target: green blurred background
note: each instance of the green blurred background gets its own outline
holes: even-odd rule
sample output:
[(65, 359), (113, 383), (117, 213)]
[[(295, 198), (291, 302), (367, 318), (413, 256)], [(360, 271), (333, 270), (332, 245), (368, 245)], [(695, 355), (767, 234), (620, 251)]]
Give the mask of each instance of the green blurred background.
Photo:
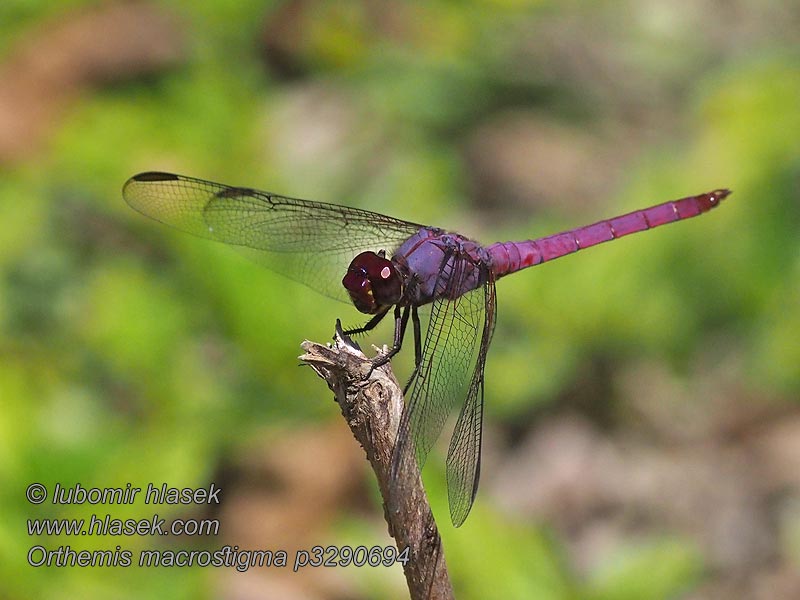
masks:
[[(337, 317), (356, 325), (357, 312), (253, 265), (228, 248), (175, 232), (132, 212), (120, 198), (123, 181), (141, 170), (166, 170), (300, 197), (352, 205), (459, 231), (486, 242), (544, 235), (682, 196), (728, 186), (736, 193), (709, 215), (614, 242), (510, 277), (498, 284), (499, 320), (488, 364), (483, 478), (474, 511), (458, 531), (449, 525), (441, 452), (434, 452), (424, 473), (459, 598), (800, 598), (800, 28), (800, 4), (785, 2), (527, 2), (516, 0), (408, 2), (293, 0), (118, 2), (4, 0), (0, 6), (0, 590), (1, 598), (405, 598), (400, 568), (275, 569), (175, 568), (33, 568), (25, 563), (29, 547), (122, 548), (309, 548), (316, 544), (389, 545), (374, 481), (325, 384), (297, 362), (302, 339), (329, 340)], [(150, 517), (152, 506), (30, 506), (24, 488), (33, 482), (98, 487), (125, 485), (222, 486), (224, 502), (217, 508), (158, 507), (163, 516), (220, 518), (220, 535), (210, 538), (28, 537), (28, 518)], [(390, 323), (363, 344), (390, 342)], [(409, 356), (394, 361), (401, 379), (409, 374)]]

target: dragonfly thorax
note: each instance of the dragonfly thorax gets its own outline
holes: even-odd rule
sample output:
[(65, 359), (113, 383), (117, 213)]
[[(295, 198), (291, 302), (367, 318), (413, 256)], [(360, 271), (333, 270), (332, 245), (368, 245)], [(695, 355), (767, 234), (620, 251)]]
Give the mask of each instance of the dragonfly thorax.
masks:
[(369, 250), (356, 256), (351, 262), (342, 282), (356, 308), (362, 313), (375, 314), (386, 308), (399, 302), (402, 295), (402, 280), (393, 263), (385, 257), (385, 253), (377, 254)]

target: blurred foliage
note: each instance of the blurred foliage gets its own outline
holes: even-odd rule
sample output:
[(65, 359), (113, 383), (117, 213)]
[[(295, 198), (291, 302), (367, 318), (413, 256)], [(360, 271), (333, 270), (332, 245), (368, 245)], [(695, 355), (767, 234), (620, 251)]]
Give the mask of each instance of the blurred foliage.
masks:
[[(618, 366), (653, 359), (692, 382), (702, 369), (716, 364), (733, 369), (740, 393), (790, 404), (800, 398), (800, 71), (796, 32), (780, 29), (780, 20), (752, 18), (761, 4), (743, 1), (731, 32), (715, 25), (714, 5), (490, 1), (377, 4), (371, 2), (309, 3), (298, 34), (264, 41), (265, 26), (284, 2), (156, 2), (177, 18), (189, 42), (185, 61), (163, 72), (86, 90), (62, 115), (43, 148), (23, 160), (0, 165), (0, 488), (5, 517), (0, 523), (0, 597), (225, 598), (213, 585), (215, 569), (22, 569), (31, 540), (23, 533), (25, 519), (38, 516), (88, 517), (93, 507), (64, 507), (56, 513), (26, 503), (22, 492), (30, 481), (109, 486), (131, 481), (203, 486), (225, 456), (245, 442), (303, 422), (339, 418), (328, 391), (308, 370), (295, 367), (301, 339), (324, 340), (337, 317), (352, 325), (358, 314), (258, 268), (225, 248), (198, 241), (143, 219), (122, 202), (119, 189), (128, 176), (143, 170), (165, 170), (368, 209), (459, 230), (482, 240), (530, 238), (715, 187), (730, 187), (736, 193), (712, 214), (548, 264), (498, 283), (499, 320), (487, 368), (487, 422), (495, 431), (515, 427), (569, 396), (585, 366), (599, 359)], [(559, 539), (534, 523), (517, 523), (482, 493), (466, 526), (455, 531), (440, 517), (450, 571), (459, 597), (633, 599), (674, 597), (703, 579), (703, 556), (691, 542), (671, 537), (636, 542), (581, 576), (567, 565)], [(469, 144), (482, 148), (478, 129), (510, 114), (520, 114), (604, 141), (597, 161), (621, 165), (603, 193), (581, 188), (582, 171), (571, 173), (573, 197), (516, 199), (477, 193), (477, 173), (463, 157)], [(0, 7), (0, 52), (7, 53), (31, 31), (99, 3), (75, 0), (58, 3), (5, 0)], [(425, 474), (438, 515), (447, 515), (441, 467), (435, 461)], [(386, 544), (372, 526), (342, 524), (341, 539)], [(402, 588), (356, 572), (374, 583), (364, 597), (402, 597)], [(263, 43), (275, 43), (292, 68), (266, 67)], [(386, 343), (392, 334), (387, 324), (364, 342)], [(409, 373), (409, 356), (397, 360), (398, 373)], [(588, 176), (598, 176), (592, 161), (580, 164)], [(526, 169), (545, 174), (550, 166), (532, 163)]]

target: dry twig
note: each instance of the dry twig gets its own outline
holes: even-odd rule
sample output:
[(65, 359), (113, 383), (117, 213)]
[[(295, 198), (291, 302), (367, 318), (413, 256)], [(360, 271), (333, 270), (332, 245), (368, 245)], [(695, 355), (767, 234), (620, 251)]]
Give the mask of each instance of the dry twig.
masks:
[(440, 537), (425, 493), (417, 464), (412, 455), (400, 467), (397, 481), (390, 481), (393, 448), (404, 404), (402, 391), (388, 364), (371, 371), (371, 361), (351, 342), (344, 340), (338, 323), (333, 346), (306, 341), (301, 344), (306, 353), (299, 358), (313, 368), (316, 373), (328, 383), (354, 436), (363, 448), (377, 478), (384, 505), (384, 515), (399, 552), (409, 549), (404, 571), (412, 599), (447, 599), (453, 597)]

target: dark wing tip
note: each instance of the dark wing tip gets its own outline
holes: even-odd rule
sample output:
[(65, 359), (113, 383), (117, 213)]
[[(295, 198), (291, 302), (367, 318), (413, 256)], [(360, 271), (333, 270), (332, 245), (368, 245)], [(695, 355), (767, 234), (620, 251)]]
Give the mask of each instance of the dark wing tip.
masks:
[(174, 174), (163, 172), (151, 171), (137, 174), (131, 177), (128, 181), (131, 182), (150, 182), (173, 181), (180, 180), (179, 176)]
[(224, 199), (227, 198), (236, 198), (242, 196), (250, 195), (254, 195), (258, 192), (252, 188), (232, 187), (227, 187), (214, 194), (218, 198)]
[(145, 172), (137, 174), (130, 178), (132, 181), (147, 182), (174, 181), (179, 179), (178, 175), (164, 172), (150, 171), (152, 172)]
[(148, 182), (153, 183), (160, 182), (177, 181), (181, 179), (178, 175), (162, 172), (151, 171), (137, 174), (128, 179), (123, 186), (122, 191), (123, 196), (128, 203), (131, 204), (131, 197), (128, 188), (133, 184), (141, 182), (146, 183)]

